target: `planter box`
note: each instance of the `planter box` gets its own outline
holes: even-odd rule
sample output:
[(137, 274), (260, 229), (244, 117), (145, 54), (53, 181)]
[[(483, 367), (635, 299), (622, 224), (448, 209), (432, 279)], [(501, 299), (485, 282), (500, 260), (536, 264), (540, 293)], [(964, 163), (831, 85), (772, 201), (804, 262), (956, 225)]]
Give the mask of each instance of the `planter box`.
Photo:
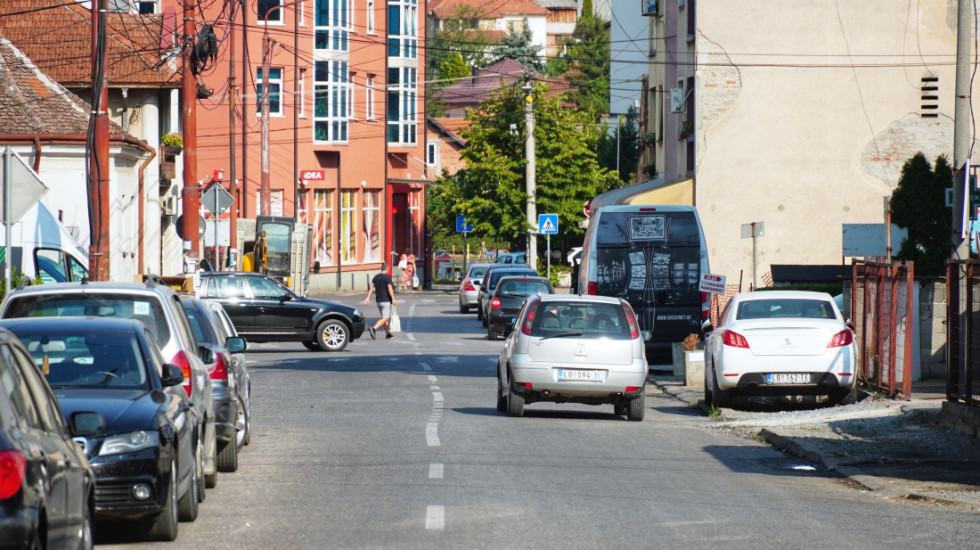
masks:
[(702, 350), (697, 350), (693, 351), (684, 351), (685, 385), (688, 386), (704, 387), (704, 360), (705, 352)]

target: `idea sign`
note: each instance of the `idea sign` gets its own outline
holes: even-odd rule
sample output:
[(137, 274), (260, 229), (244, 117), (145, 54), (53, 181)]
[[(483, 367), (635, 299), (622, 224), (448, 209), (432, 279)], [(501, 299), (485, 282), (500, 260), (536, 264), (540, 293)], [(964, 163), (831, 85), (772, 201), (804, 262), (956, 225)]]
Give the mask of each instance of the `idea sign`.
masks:
[(301, 181), (325, 181), (325, 175), (324, 170), (303, 170), (301, 173)]

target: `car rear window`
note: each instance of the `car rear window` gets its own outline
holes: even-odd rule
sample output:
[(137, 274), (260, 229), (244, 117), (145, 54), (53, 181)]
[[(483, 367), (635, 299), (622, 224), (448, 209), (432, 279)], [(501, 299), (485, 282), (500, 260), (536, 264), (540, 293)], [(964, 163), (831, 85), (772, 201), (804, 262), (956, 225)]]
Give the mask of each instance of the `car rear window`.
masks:
[(139, 342), (132, 332), (109, 334), (67, 334), (49, 335), (44, 332), (19, 331), (18, 336), (28, 350), (39, 369), (43, 372), (47, 362), (45, 377), (52, 387), (88, 387), (133, 388), (146, 387), (149, 381), (146, 366)]
[(486, 273), (487, 267), (474, 267), (469, 270), (468, 278), (473, 279), (479, 279), (483, 278), (484, 274)]
[(497, 294), (501, 296), (507, 295), (522, 296), (528, 296), (540, 293), (543, 294), (551, 294), (551, 287), (545, 281), (537, 280), (512, 280), (501, 282)]
[(581, 338), (630, 339), (630, 330), (623, 307), (618, 304), (609, 304), (574, 302), (538, 302), (530, 336), (549, 337), (571, 332), (581, 332)]
[(521, 269), (509, 270), (490, 270), (489, 278), (485, 285), (487, 291), (492, 291), (495, 287), (497, 283), (502, 277), (509, 276), (517, 276), (526, 275), (535, 276), (538, 274), (529, 268), (525, 270)]
[(602, 215), (597, 230), (597, 244), (602, 245), (626, 245), (641, 241), (671, 246), (700, 245), (700, 232), (696, 217), (693, 212), (642, 211), (644, 212), (607, 212)]
[(739, 304), (736, 319), (741, 320), (751, 319), (784, 318), (831, 319), (835, 320), (836, 316), (829, 301), (810, 299), (764, 299), (743, 302)]
[(151, 295), (113, 294), (97, 294), (93, 293), (77, 294), (53, 294), (34, 295), (12, 298), (5, 314), (7, 318), (30, 317), (46, 317), (85, 316), (126, 318), (140, 321), (148, 328), (154, 339), (161, 348), (165, 347), (172, 337), (162, 305), (156, 297)]

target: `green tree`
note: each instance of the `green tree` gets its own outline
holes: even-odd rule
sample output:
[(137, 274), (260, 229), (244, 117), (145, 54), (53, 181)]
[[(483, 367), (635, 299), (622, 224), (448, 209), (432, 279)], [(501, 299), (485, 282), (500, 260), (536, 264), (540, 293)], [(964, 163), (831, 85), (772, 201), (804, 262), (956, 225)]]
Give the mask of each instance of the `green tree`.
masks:
[(622, 182), (631, 183), (636, 181), (636, 167), (639, 156), (638, 129), (638, 114), (634, 106), (630, 105), (626, 115), (620, 115), (617, 120), (609, 119), (609, 131), (604, 132), (599, 145), (598, 156), (601, 167), (616, 171), (618, 158), (619, 177)]
[(892, 221), (900, 227), (907, 229), (907, 237), (902, 243), (896, 258), (914, 261), (916, 274), (929, 275), (942, 275), (945, 271), (945, 262), (951, 251), (951, 213), (945, 205), (945, 189), (951, 185), (953, 180), (953, 169), (945, 155), (937, 157), (934, 169), (929, 162), (921, 151), (904, 164), (899, 182), (891, 198)]
[(532, 45), (532, 35), (527, 18), (524, 18), (522, 28), (519, 32), (515, 30), (513, 22), (509, 24), (509, 33), (503, 39), (500, 45), (495, 48), (494, 52), (497, 60), (506, 59), (511, 59), (518, 62), (523, 66), (540, 72), (544, 68), (543, 59), (539, 54), (541, 47)]
[(568, 97), (580, 107), (588, 111), (596, 117), (609, 111), (610, 31), (602, 20), (583, 7), (583, 12), (578, 21), (566, 53), (568, 70), (565, 75), (575, 90)]
[[(503, 89), (499, 95), (481, 105), (481, 109), (468, 113), (469, 129), (461, 133), (467, 144), (461, 153), (467, 167), (450, 176), (443, 173), (433, 203), (440, 211), (429, 208), (431, 225), (451, 226), (457, 214), (465, 214), (474, 226), (474, 235), (489, 241), (508, 242), (519, 247), (524, 243), (527, 230), (526, 209), (524, 92), (515, 86)], [(584, 231), (577, 226), (582, 219), (582, 205), (599, 194), (618, 185), (616, 174), (600, 166), (595, 155), (603, 130), (587, 113), (562, 107), (563, 96), (545, 98), (545, 86), (536, 85), (532, 91), (535, 121), (536, 161), (536, 200), (538, 213), (558, 213), (560, 238), (580, 237)]]

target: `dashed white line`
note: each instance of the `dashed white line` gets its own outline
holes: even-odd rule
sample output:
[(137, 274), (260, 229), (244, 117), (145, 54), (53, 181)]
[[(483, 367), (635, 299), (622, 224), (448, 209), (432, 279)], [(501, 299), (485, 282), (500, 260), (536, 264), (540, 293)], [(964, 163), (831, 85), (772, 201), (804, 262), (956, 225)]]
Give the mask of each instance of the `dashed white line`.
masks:
[(442, 505), (428, 505), (426, 512), (426, 529), (431, 530), (443, 530), (445, 522), (445, 507)]
[(438, 434), (438, 422), (429, 422), (426, 426), (426, 438), (427, 446), (432, 447), (437, 447), (441, 446)]
[(429, 479), (442, 479), (444, 475), (444, 463), (431, 463), (429, 470)]

